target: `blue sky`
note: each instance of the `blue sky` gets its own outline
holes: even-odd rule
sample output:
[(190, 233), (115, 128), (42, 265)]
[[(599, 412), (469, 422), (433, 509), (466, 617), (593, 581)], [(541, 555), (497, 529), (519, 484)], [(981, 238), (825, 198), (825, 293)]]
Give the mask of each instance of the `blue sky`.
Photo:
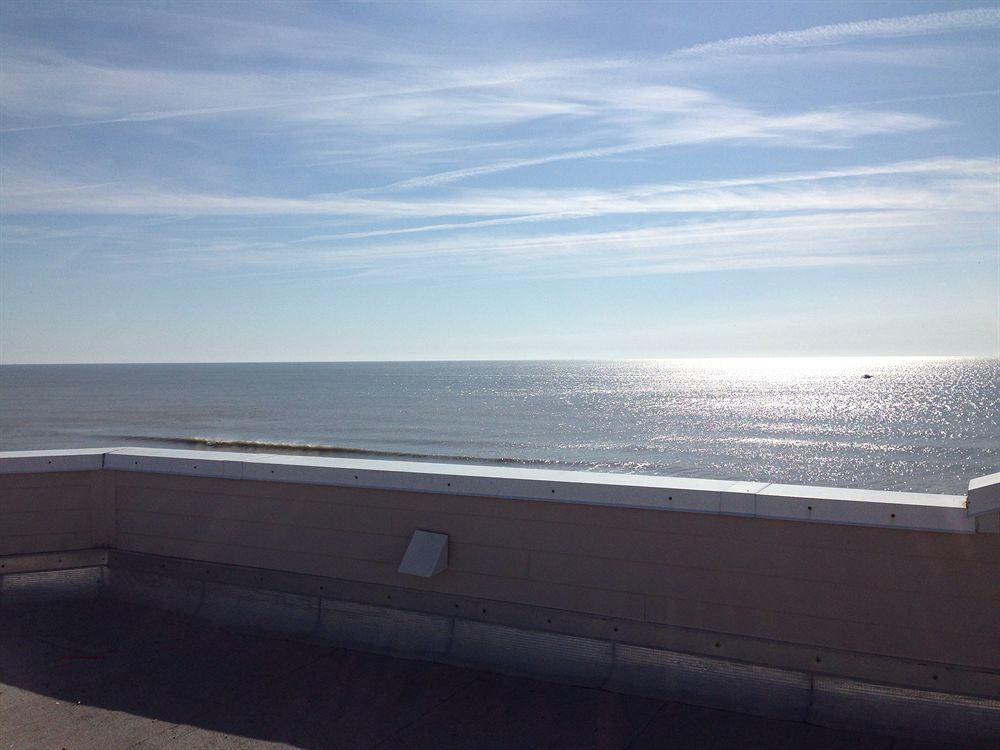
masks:
[(1000, 357), (1000, 5), (980, 2), (420, 3), (5, 2), (0, 10), (0, 362), (242, 361), (958, 354)]

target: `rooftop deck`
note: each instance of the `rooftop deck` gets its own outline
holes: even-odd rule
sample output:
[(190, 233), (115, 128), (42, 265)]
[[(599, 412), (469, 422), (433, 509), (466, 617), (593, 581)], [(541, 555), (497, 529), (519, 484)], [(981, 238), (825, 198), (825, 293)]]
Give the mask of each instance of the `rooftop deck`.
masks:
[(640, 750), (648, 748), (773, 748), (927, 750), (961, 747), (833, 729), (491, 673), (424, 661), (403, 659), (217, 627), (186, 616), (115, 601), (98, 599), (14, 605), (0, 609), (0, 711), (5, 747), (18, 748), (315, 748), (609, 748)]

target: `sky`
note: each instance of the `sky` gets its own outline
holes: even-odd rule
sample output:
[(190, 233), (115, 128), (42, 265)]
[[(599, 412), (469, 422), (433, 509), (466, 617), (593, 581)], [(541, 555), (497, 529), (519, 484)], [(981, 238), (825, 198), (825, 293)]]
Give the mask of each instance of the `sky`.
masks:
[(1000, 3), (976, 2), (331, 2), (69, 2), (6, 0), (0, 5), (0, 363), (659, 358), (678, 357), (940, 355), (1000, 357)]

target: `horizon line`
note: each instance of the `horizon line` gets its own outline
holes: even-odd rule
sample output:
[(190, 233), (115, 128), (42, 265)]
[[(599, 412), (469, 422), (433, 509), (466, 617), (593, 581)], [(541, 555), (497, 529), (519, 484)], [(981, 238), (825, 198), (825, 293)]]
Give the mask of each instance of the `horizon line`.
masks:
[(7, 362), (0, 363), (0, 367), (35, 366), (104, 366), (127, 365), (180, 365), (273, 364), (427, 364), (460, 363), (556, 362), (634, 362), (709, 360), (754, 360), (884, 359), (1000, 359), (1000, 354), (967, 354), (819, 354), (797, 355), (791, 354), (769, 355), (697, 355), (666, 357), (537, 357), (515, 358), (443, 358), (421, 359), (341, 359), (319, 360), (208, 360), (139, 361)]

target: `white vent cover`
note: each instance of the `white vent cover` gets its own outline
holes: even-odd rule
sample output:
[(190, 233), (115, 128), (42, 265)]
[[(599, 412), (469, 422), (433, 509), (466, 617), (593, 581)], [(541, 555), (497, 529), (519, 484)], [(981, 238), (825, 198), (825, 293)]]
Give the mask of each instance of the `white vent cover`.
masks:
[(445, 570), (448, 564), (448, 534), (419, 530), (415, 530), (398, 570), (399, 573), (429, 578)]

